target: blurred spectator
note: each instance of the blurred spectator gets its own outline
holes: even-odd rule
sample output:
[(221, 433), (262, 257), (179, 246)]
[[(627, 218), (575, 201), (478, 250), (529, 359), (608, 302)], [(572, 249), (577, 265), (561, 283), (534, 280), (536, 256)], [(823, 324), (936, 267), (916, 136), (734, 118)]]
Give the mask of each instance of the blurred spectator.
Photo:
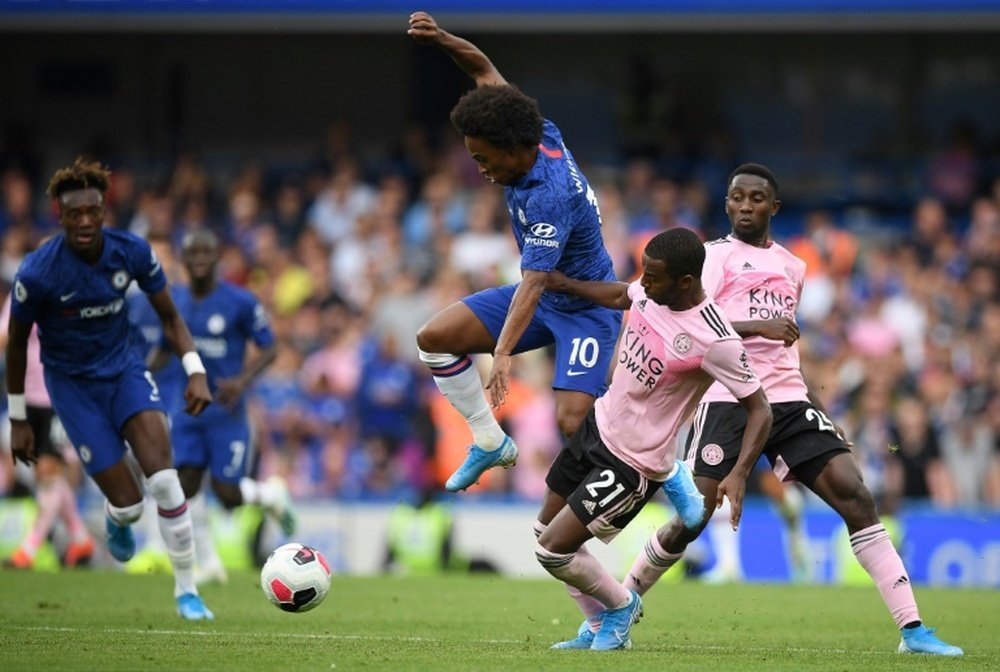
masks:
[(442, 234), (455, 235), (466, 228), (467, 207), (451, 176), (444, 172), (439, 172), (428, 177), (423, 186), (420, 197), (406, 212), (403, 218), (404, 241), (409, 247), (418, 248), (426, 245), (436, 236)]
[(359, 217), (369, 213), (374, 209), (376, 201), (376, 191), (369, 185), (360, 181), (358, 164), (354, 159), (346, 156), (339, 159), (327, 184), (308, 211), (306, 216), (308, 225), (315, 229), (324, 243), (333, 246), (352, 232)]
[(25, 229), (31, 234), (37, 234), (40, 224), (36, 217), (32, 188), (30, 183), (24, 174), (16, 170), (9, 170), (0, 174), (0, 203), (2, 207), (0, 211), (0, 233), (15, 229)]
[(451, 244), (448, 262), (452, 268), (467, 275), (477, 289), (489, 287), (516, 281), (519, 274), (519, 257), (515, 242), (507, 229), (509, 225), (504, 220), (499, 190), (487, 187), (476, 189), (468, 211), (466, 228), (455, 236)]
[(304, 189), (300, 181), (294, 177), (290, 176), (282, 181), (274, 198), (274, 208), (269, 214), (269, 218), (273, 223), (278, 234), (278, 241), (282, 248), (293, 249), (305, 229), (306, 222)]
[(914, 397), (905, 397), (896, 403), (891, 426), (889, 450), (894, 458), (887, 461), (886, 490), (892, 493), (892, 498), (927, 499), (940, 506), (951, 506), (955, 500), (954, 485), (942, 460), (938, 433), (931, 421), (922, 402)]

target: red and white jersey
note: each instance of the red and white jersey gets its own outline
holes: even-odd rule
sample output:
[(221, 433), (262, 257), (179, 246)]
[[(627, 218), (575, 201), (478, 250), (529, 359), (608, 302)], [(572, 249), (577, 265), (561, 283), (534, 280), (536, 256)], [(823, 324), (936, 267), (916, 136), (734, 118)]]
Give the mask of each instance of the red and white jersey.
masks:
[[(702, 277), (703, 289), (723, 310), (730, 322), (764, 320), (782, 317), (795, 318), (802, 290), (806, 267), (805, 262), (774, 241), (764, 248), (747, 244), (731, 235), (706, 243), (706, 256)], [(753, 367), (760, 379), (770, 403), (776, 403), (807, 400), (807, 387), (801, 374), (798, 342), (787, 348), (782, 341), (751, 337), (743, 340)], [(732, 395), (724, 386), (716, 384), (705, 395), (703, 401), (735, 401)]]
[(648, 300), (639, 282), (633, 282), (627, 291), (633, 303), (620, 342), (617, 362), (609, 389), (595, 404), (596, 421), (602, 440), (612, 453), (651, 480), (664, 481), (673, 465), (678, 431), (713, 382), (718, 381), (740, 399), (749, 396), (761, 386), (751, 367), (742, 341), (717, 305), (709, 298), (689, 310), (677, 312)]

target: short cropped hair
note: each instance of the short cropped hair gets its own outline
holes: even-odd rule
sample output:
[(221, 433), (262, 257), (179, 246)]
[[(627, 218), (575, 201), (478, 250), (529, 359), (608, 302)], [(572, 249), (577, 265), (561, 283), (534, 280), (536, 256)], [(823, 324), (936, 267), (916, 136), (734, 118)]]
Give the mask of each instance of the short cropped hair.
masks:
[(185, 233), (182, 239), (181, 246), (181, 250), (186, 250), (196, 244), (200, 243), (204, 243), (214, 248), (218, 248), (219, 244), (218, 236), (212, 231), (206, 228), (197, 228)]
[(96, 162), (88, 162), (78, 156), (73, 165), (56, 171), (49, 183), (47, 193), (52, 199), (57, 200), (63, 193), (80, 189), (95, 188), (104, 194), (111, 184), (111, 171)]
[(738, 175), (745, 174), (757, 176), (767, 180), (773, 191), (776, 198), (779, 191), (778, 184), (772, 172), (764, 165), (753, 163), (745, 163), (736, 168), (730, 175), (727, 182), (727, 185), (731, 184), (734, 178)]
[(526, 95), (515, 86), (507, 84), (480, 86), (463, 95), (453, 109), (450, 116), (453, 125), (463, 136), (479, 138), (502, 150), (512, 150), (518, 147), (535, 147), (541, 142), (543, 119), (536, 100)]
[(681, 227), (675, 227), (655, 235), (647, 244), (644, 251), (646, 255), (652, 259), (664, 261), (669, 277), (675, 280), (685, 275), (689, 275), (700, 279), (706, 255), (704, 245), (699, 237), (691, 230)]

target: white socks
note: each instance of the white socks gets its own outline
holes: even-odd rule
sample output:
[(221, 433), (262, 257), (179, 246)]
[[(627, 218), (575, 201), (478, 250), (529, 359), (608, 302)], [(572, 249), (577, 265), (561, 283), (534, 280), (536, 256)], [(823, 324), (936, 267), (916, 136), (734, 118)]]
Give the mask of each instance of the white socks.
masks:
[(175, 578), (175, 597), (188, 592), (197, 594), (194, 578), (194, 558), (195, 554), (192, 519), (175, 469), (164, 469), (147, 478), (147, 487), (157, 504), (160, 531), (173, 567)]
[(482, 450), (491, 451), (497, 449), (505, 439), (505, 434), (497, 422), (487, 401), (482, 382), (478, 371), (469, 357), (425, 352), (421, 350), (419, 354), (420, 358), (430, 369), (435, 383), (440, 391), (457, 411), (465, 418), (472, 432), (474, 441)]

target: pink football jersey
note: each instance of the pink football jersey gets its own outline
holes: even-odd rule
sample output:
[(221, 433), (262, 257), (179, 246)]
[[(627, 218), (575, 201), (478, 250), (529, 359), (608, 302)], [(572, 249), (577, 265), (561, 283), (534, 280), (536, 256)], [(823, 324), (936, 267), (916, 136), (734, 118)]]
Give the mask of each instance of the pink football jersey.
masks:
[(597, 425), (602, 439), (612, 453), (651, 480), (664, 481), (673, 465), (678, 430), (715, 380), (738, 398), (749, 396), (761, 386), (749, 362), (742, 341), (717, 305), (709, 298), (689, 310), (677, 312), (648, 300), (639, 282), (632, 282), (628, 291), (633, 303), (619, 346), (618, 358), (609, 390), (597, 400), (595, 409)]
[[(730, 322), (765, 320), (784, 316), (794, 319), (802, 289), (806, 266), (804, 262), (779, 244), (773, 242), (765, 249), (749, 245), (730, 235), (706, 244), (706, 257), (702, 278), (704, 290), (722, 309)], [(752, 337), (743, 340), (753, 367), (759, 377), (771, 403), (807, 400), (807, 388), (801, 374), (798, 344), (787, 347), (781, 341)], [(732, 394), (722, 385), (714, 384), (705, 395), (703, 401), (734, 401)]]

